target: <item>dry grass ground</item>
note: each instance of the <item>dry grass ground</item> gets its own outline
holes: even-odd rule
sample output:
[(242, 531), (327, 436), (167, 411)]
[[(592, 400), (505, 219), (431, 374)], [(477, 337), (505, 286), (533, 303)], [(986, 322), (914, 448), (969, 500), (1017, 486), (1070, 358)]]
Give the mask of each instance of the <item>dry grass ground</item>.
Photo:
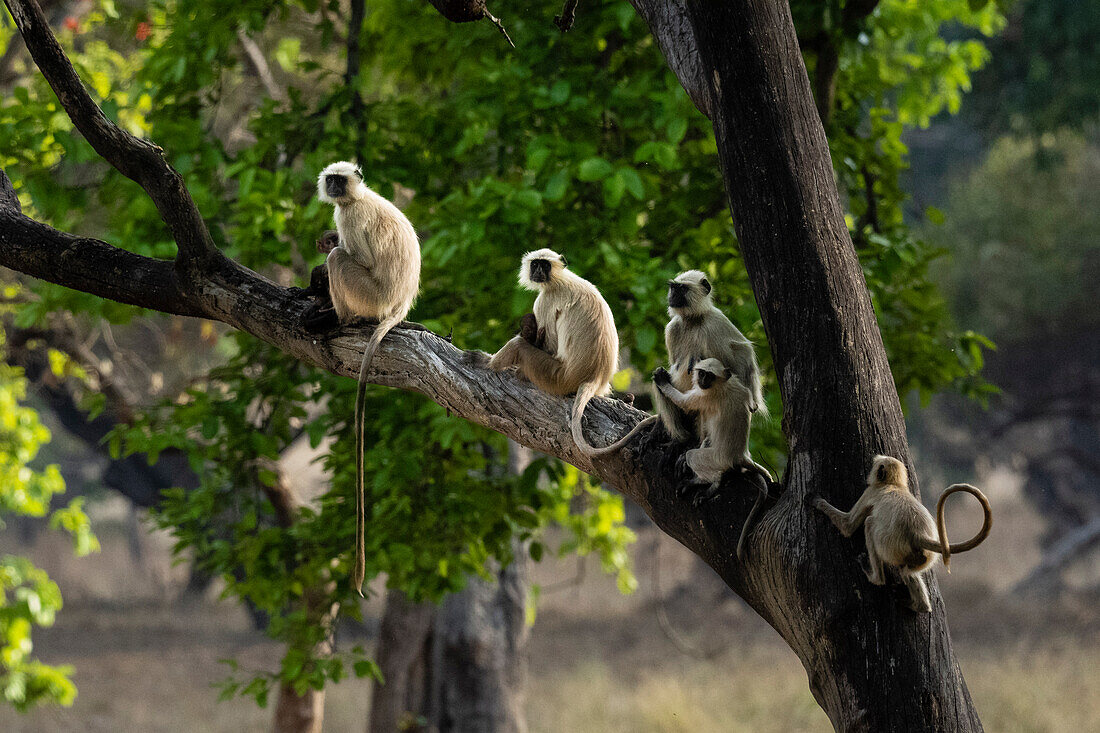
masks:
[[(698, 561), (666, 538), (659, 553), (665, 605), (681, 634), (707, 658), (684, 654), (660, 630), (654, 610), (654, 534), (644, 532), (635, 553), (641, 589), (633, 597), (618, 596), (613, 582), (590, 565), (575, 584), (576, 561), (543, 563), (534, 573), (545, 589), (532, 639), (528, 710), (532, 733), (622, 733), (719, 731), (781, 733), (828, 731), (832, 728), (809, 694), (802, 666), (774, 632), (741, 605)], [(124, 513), (117, 516), (98, 520), (105, 553), (92, 559), (72, 560), (63, 544), (42, 538), (28, 552), (60, 581), (68, 602), (55, 627), (36, 634), (37, 652), (48, 662), (75, 664), (79, 697), (71, 709), (41, 709), (23, 717), (0, 706), (0, 730), (15, 733), (63, 732), (170, 731), (239, 733), (266, 730), (272, 713), (244, 699), (218, 703), (212, 684), (228, 674), (220, 659), (235, 656), (246, 669), (273, 670), (282, 650), (249, 627), (246, 616), (232, 605), (211, 600), (188, 605), (171, 599), (178, 593), (181, 570), (169, 568), (164, 538), (141, 537), (141, 561), (131, 554)], [(952, 576), (941, 575), (959, 659), (989, 733), (1089, 733), (1100, 720), (1100, 621), (1093, 607), (1011, 600), (997, 571), (1013, 542), (1035, 534), (1033, 517), (1017, 516), (1002, 503), (998, 527), (1013, 531), (995, 534), (989, 545), (957, 561)], [(326, 731), (361, 731), (365, 725), (369, 684), (353, 679), (330, 689), (326, 709)], [(27, 551), (10, 528), (0, 534), (0, 552)]]

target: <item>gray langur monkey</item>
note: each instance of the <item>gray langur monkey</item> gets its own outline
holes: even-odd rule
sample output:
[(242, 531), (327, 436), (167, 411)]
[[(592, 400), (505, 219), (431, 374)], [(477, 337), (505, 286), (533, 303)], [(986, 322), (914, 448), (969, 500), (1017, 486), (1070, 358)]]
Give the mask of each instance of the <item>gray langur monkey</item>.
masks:
[[(884, 564), (895, 567), (910, 593), (910, 607), (915, 611), (932, 611), (924, 575), (931, 570), (939, 552), (948, 571), (951, 555), (975, 548), (989, 535), (992, 524), (991, 508), (984, 494), (974, 486), (967, 484), (953, 484), (944, 491), (937, 503), (937, 514), (935, 519), (910, 491), (906, 467), (901, 461), (891, 457), (880, 455), (875, 457), (865, 490), (849, 512), (842, 512), (820, 497), (813, 498), (814, 507), (825, 513), (845, 537), (849, 537), (862, 525), (864, 529), (869, 565), (864, 571), (872, 584), (881, 585), (885, 583)], [(983, 526), (974, 537), (964, 543), (948, 544), (944, 512), (946, 498), (960, 490), (971, 494), (979, 501), (984, 513)]]
[(746, 538), (768, 493), (766, 488), (774, 479), (768, 470), (753, 460), (748, 449), (748, 443), (752, 390), (718, 358), (707, 358), (696, 363), (691, 371), (692, 388), (684, 393), (673, 384), (671, 374), (662, 367), (653, 373), (653, 381), (659, 392), (684, 414), (696, 416), (700, 435), (700, 447), (686, 452), (685, 461), (699, 480), (711, 485), (696, 497), (695, 503), (714, 496), (718, 491), (723, 474), (729, 469), (736, 467), (757, 473), (764, 479), (763, 487), (743, 527), (737, 548), (738, 559), (742, 559)]
[[(692, 370), (697, 361), (715, 357), (732, 372), (748, 389), (747, 397), (749, 412), (767, 417), (767, 408), (763, 398), (761, 376), (753, 345), (729, 319), (712, 302), (712, 287), (705, 274), (696, 269), (681, 273), (668, 282), (668, 311), (670, 319), (665, 331), (665, 341), (669, 359), (672, 384), (683, 393), (692, 388)], [(641, 421), (619, 440), (594, 452), (597, 456), (620, 449), (640, 431), (659, 418), (673, 439), (679, 442), (690, 442), (697, 436), (692, 416), (677, 407), (658, 389), (654, 389), (654, 402), (658, 415)]]
[(358, 319), (378, 319), (378, 324), (366, 346), (360, 367), (355, 409), (356, 459), (356, 509), (357, 519), (353, 584), (360, 595), (365, 573), (365, 526), (363, 459), (363, 442), (365, 377), (378, 346), (387, 333), (405, 318), (418, 294), (421, 259), (418, 237), (411, 223), (395, 205), (366, 186), (356, 164), (341, 161), (327, 166), (318, 177), (318, 198), (335, 206), (336, 239), (326, 234), (318, 243), (318, 249), (329, 249), (327, 260), (329, 292), (336, 315), (342, 324)]
[(612, 313), (607, 303), (594, 285), (569, 270), (563, 257), (549, 248), (524, 254), (518, 278), (522, 287), (538, 292), (533, 308), (535, 325), (525, 318), (524, 332), (508, 341), (490, 360), (489, 367), (498, 371), (512, 367), (542, 390), (555, 395), (575, 394), (570, 421), (574, 441), (587, 456), (597, 453), (584, 437), (581, 424), (585, 406), (594, 396), (604, 396), (610, 393), (610, 381), (616, 370), (618, 359), (618, 337)]
[[(691, 389), (693, 368), (697, 361), (714, 357), (728, 369), (746, 389), (742, 392), (749, 412), (766, 417), (767, 411), (762, 392), (761, 376), (752, 342), (713, 304), (711, 284), (703, 272), (690, 270), (681, 273), (668, 283), (668, 312), (670, 319), (665, 331), (665, 340), (670, 363), (669, 372), (673, 386), (682, 393)], [(688, 442), (697, 434), (689, 416), (668, 399), (661, 389), (654, 392), (656, 410), (669, 433), (677, 441)]]

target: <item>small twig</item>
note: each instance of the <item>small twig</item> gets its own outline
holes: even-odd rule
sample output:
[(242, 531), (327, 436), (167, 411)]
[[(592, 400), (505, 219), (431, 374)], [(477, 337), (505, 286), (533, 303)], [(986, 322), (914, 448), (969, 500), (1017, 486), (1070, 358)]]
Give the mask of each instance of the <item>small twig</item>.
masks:
[(567, 0), (564, 4), (560, 15), (554, 17), (554, 23), (563, 34), (572, 28), (575, 20), (576, 10), (579, 0)]
[(269, 97), (276, 101), (281, 102), (286, 100), (285, 93), (276, 81), (269, 65), (260, 47), (245, 31), (242, 26), (237, 31), (237, 37), (251, 65), (259, 78)]
[(490, 20), (503, 35), (511, 47), (515, 49), (516, 47), (502, 23), (500, 19), (493, 15), (486, 9), (484, 12), (484, 16)]

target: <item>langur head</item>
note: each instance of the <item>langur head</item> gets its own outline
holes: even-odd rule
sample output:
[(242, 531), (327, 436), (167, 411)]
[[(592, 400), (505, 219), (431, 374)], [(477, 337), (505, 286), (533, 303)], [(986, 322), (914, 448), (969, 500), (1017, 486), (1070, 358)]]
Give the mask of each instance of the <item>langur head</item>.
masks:
[(874, 458), (873, 466), (868, 476), (868, 485), (878, 487), (890, 485), (895, 486), (908, 487), (907, 469), (901, 461), (892, 457), (879, 455)]
[(318, 198), (327, 203), (338, 205), (346, 204), (363, 197), (366, 190), (361, 171), (355, 164), (345, 161), (341, 161), (329, 165), (320, 173), (318, 180)]
[(669, 281), (668, 304), (671, 315), (673, 311), (683, 314), (702, 312), (712, 307), (711, 297), (712, 289), (711, 285), (705, 274), (697, 270), (691, 270), (679, 274), (674, 279)]
[(708, 358), (695, 364), (693, 371), (693, 375), (695, 384), (699, 389), (707, 390), (729, 379), (730, 375), (730, 371), (718, 359), (712, 358)]
[(537, 290), (561, 275), (567, 264), (565, 257), (547, 248), (546, 248), (524, 254), (518, 280), (522, 286), (529, 290)]

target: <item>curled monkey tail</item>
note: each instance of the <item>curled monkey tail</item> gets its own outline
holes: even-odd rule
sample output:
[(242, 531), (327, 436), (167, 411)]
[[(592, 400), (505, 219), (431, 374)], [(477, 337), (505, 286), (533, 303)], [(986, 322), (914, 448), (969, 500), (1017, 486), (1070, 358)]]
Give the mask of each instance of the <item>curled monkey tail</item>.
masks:
[[(636, 435), (643, 429), (659, 420), (658, 415), (652, 415), (647, 417), (638, 423), (623, 437), (611, 444), (598, 448), (593, 448), (585, 443), (584, 444), (574, 436), (576, 442), (589, 457), (596, 457), (606, 455), (620, 450)], [(579, 420), (577, 420), (575, 430), (579, 431)], [(583, 440), (583, 434), (580, 439)]]
[(356, 518), (355, 559), (352, 580), (354, 589), (363, 597), (362, 588), (365, 577), (365, 530), (364, 441), (366, 376), (375, 353), (386, 334), (403, 319), (403, 314), (393, 314), (380, 320), (365, 348), (359, 372), (354, 417), (354, 423), (356, 442)]
[(586, 456), (593, 456), (598, 455), (597, 450), (588, 443), (583, 434), (582, 419), (585, 408), (590, 401), (604, 387), (600, 383), (593, 381), (583, 383), (577, 391), (572, 404), (570, 424), (573, 439), (576, 444)]
[[(942, 554), (944, 567), (950, 572), (949, 564), (952, 553), (960, 553), (973, 549), (983, 542), (989, 534), (992, 526), (992, 515), (991, 508), (987, 499), (981, 491), (972, 485), (960, 483), (949, 486), (941, 495), (937, 503), (936, 521), (938, 540), (921, 539), (921, 548)], [(948, 541), (945, 520), (945, 506), (946, 500), (950, 495), (961, 491), (973, 495), (981, 505), (984, 514), (983, 525), (976, 535), (967, 541), (951, 545)]]

